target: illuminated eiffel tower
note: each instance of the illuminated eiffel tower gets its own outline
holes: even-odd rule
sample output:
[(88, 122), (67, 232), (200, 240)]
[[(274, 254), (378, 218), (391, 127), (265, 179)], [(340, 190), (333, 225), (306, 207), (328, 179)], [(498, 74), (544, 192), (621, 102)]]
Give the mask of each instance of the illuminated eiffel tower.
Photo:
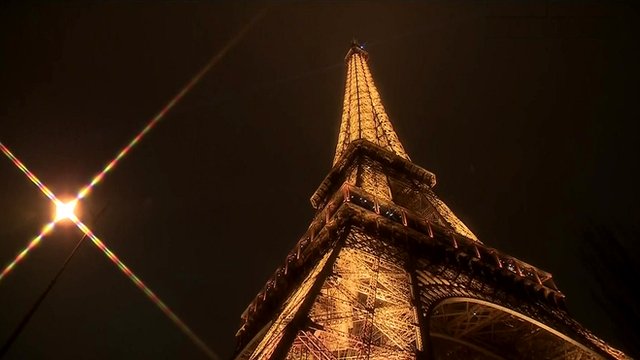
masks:
[(483, 244), (434, 193), (435, 175), (411, 162), (396, 134), (386, 113), (368, 67), (368, 53), (354, 42), (346, 55), (347, 73), (342, 120), (332, 169), (310, 199), (317, 212), (307, 231), (242, 315), (242, 324), (237, 334), (236, 359), (626, 359), (625, 355), (594, 336), (569, 316), (564, 307), (564, 296), (554, 284), (551, 274)]

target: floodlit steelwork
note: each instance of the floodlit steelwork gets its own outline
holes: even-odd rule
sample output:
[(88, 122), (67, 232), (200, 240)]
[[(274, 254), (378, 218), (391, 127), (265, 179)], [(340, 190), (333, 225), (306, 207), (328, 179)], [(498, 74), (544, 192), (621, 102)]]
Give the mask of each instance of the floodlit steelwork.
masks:
[(342, 120), (333, 168), (310, 199), (317, 212), (309, 228), (244, 313), (237, 337), (236, 359), (588, 359), (626, 359), (625, 355), (596, 337), (568, 316), (564, 304), (564, 296), (555, 285), (551, 274), (485, 245), (472, 233), (434, 193), (435, 175), (411, 162), (392, 127), (371, 77), (367, 52), (354, 43), (346, 56), (347, 80)]
[(570, 338), (541, 323), (509, 309), (480, 300), (459, 298), (452, 298), (444, 301), (433, 309), (429, 329), (434, 353), (438, 359), (592, 359), (601, 359), (597, 354)]
[(368, 55), (360, 46), (352, 46), (345, 58), (347, 65), (347, 77), (341, 125), (336, 152), (333, 163), (338, 161), (352, 141), (359, 139), (364, 139), (384, 148), (405, 159), (410, 160), (399, 140), (385, 111), (368, 66), (367, 67)]

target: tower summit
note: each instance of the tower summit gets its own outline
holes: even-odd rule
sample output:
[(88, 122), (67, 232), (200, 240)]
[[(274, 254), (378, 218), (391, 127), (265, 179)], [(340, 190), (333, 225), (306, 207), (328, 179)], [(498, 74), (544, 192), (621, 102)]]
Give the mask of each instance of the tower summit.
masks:
[(347, 69), (347, 74), (342, 117), (336, 152), (333, 163), (335, 164), (344, 153), (351, 142), (355, 140), (362, 139), (369, 141), (388, 151), (405, 159), (410, 160), (399, 140), (387, 115), (371, 75), (368, 64), (368, 53), (354, 40), (345, 58)]
[(308, 229), (242, 315), (242, 324), (237, 333), (236, 359), (608, 359), (626, 359), (625, 355), (596, 337), (570, 317), (565, 308), (563, 295), (554, 283), (551, 274), (483, 244), (434, 193), (435, 175), (411, 162), (397, 136), (385, 111), (369, 70), (367, 52), (354, 42), (346, 55), (347, 75), (342, 120), (332, 168), (310, 200), (317, 211)]

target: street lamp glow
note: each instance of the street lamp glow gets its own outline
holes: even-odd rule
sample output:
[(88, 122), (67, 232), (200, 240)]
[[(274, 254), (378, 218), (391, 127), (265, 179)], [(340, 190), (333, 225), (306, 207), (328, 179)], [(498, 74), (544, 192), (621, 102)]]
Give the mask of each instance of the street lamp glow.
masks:
[(66, 203), (60, 202), (56, 203), (56, 213), (55, 220), (56, 222), (74, 217), (75, 217), (75, 208), (77, 204), (77, 200), (73, 200)]

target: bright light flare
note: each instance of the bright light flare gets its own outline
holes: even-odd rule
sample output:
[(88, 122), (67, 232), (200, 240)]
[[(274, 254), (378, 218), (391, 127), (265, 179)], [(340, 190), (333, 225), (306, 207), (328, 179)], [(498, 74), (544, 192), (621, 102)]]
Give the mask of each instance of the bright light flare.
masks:
[[(37, 247), (43, 238), (54, 229), (56, 221), (54, 220), (44, 226), (40, 233), (35, 238), (31, 240), (25, 248), (19, 252), (17, 256), (6, 266), (0, 274), (0, 281), (6, 277), (15, 267), (19, 263), (27, 256), (30, 251)], [(61, 203), (49, 188), (40, 181), (38, 177), (29, 170), (5, 145), (0, 142), (0, 149), (4, 154), (8, 158), (13, 162), (15, 166), (19, 168), (38, 188), (46, 196), (55, 204)]]
[(45, 185), (32, 173), (26, 167), (22, 162), (13, 155), (9, 149), (0, 142), (0, 149), (56, 206), (56, 215), (54, 220), (46, 225), (38, 236), (31, 241), (28, 245), (0, 274), (0, 280), (8, 274), (28, 253), (32, 249), (37, 246), (44, 236), (53, 230), (57, 221), (69, 219), (126, 275), (161, 311), (211, 359), (218, 359), (217, 355), (160, 299), (95, 235), (91, 230), (78, 219), (74, 212), (78, 201), (86, 197), (93, 188), (102, 181), (106, 174), (114, 168), (122, 158), (126, 156), (135, 145), (192, 89), (210, 69), (224, 57), (228, 51), (240, 41), (243, 37), (265, 13), (265, 9), (259, 13), (246, 25), (216, 54), (210, 60), (160, 111), (157, 115), (153, 117), (143, 129), (107, 164), (103, 170), (94, 176), (90, 183), (81, 189), (74, 200), (64, 203), (57, 198), (49, 188)]
[(56, 214), (54, 220), (57, 222), (75, 217), (75, 211), (78, 201), (77, 199), (65, 203), (61, 202), (56, 202)]
[(0, 143), (0, 149), (56, 206), (56, 219), (46, 225), (38, 236), (34, 238), (0, 274), (0, 280), (13, 270), (18, 263), (24, 259), (29, 252), (38, 245), (44, 236), (53, 230), (57, 221), (64, 219), (68, 219), (74, 223), (83, 233), (89, 237), (96, 246), (165, 314), (170, 320), (206, 354), (212, 359), (218, 358), (214, 352), (147, 286), (82, 222), (78, 219), (74, 212), (78, 199), (73, 200), (65, 203), (58, 199), (20, 160), (15, 157), (7, 147)]

